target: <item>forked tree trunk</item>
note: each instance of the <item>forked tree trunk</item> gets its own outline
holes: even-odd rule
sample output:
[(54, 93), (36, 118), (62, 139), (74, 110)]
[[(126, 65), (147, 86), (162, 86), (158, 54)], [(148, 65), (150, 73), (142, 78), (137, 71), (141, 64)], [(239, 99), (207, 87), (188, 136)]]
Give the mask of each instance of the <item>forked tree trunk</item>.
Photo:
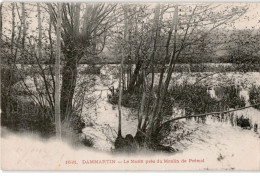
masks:
[[(169, 84), (172, 72), (173, 58), (174, 56), (175, 58), (176, 50), (176, 37), (177, 33), (178, 13), (178, 7), (176, 4), (174, 14), (174, 49), (172, 54), (171, 61), (169, 65), (168, 72), (166, 76), (166, 79), (163, 83), (163, 74), (165, 65), (163, 65), (163, 66), (159, 82), (159, 86), (158, 90), (157, 99), (154, 106), (154, 110), (151, 119), (150, 117), (148, 132), (149, 139), (147, 139), (151, 141), (157, 142), (157, 138), (156, 137), (158, 134), (158, 130), (160, 127), (160, 126), (162, 119), (160, 116), (161, 111), (164, 101), (165, 96), (168, 89)], [(168, 45), (171, 37), (171, 31), (173, 30), (170, 30), (168, 39), (167, 43), (168, 47), (170, 46)], [(165, 60), (167, 59), (168, 55), (168, 51), (166, 48), (166, 56)]]
[(62, 78), (61, 99), (61, 120), (64, 121), (68, 121), (71, 117), (73, 109), (73, 99), (76, 85), (77, 75), (77, 63), (81, 56), (82, 57), (81, 51), (78, 51), (76, 47), (77, 47), (77, 42), (76, 44), (79, 34), (79, 28), (80, 22), (79, 24), (80, 8), (80, 3), (76, 3), (73, 8), (74, 12), (74, 16), (73, 21), (74, 21), (73, 32), (72, 36), (67, 36), (70, 37), (69, 41), (63, 41), (65, 42), (65, 46), (63, 49), (63, 51), (65, 59), (64, 65), (62, 73)]

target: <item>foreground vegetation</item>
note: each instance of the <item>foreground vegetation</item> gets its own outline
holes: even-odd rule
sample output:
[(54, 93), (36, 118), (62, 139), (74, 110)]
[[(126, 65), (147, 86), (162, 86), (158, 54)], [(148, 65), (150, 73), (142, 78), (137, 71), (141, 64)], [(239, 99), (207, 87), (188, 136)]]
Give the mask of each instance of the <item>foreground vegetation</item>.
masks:
[[(178, 84), (172, 77), (175, 72), (216, 72), (237, 71), (241, 72), (258, 71), (260, 34), (259, 29), (253, 26), (250, 30), (231, 30), (227, 27), (244, 17), (248, 9), (247, 4), (225, 6), (212, 3), (199, 4), (178, 4), (158, 3), (154, 5), (148, 4), (93, 3), (12, 3), (0, 3), (0, 44), (2, 60), (1, 85), (2, 90), (1, 94), (2, 124), (13, 130), (22, 131), (38, 132), (47, 137), (54, 135), (60, 140), (67, 137), (67, 134), (74, 134), (73, 138), (77, 138), (86, 124), (82, 115), (83, 108), (90, 113), (96, 102), (92, 96), (95, 92), (97, 74), (101, 73), (100, 66), (90, 66), (85, 70), (78, 70), (83, 60), (89, 61), (116, 58), (120, 63), (113, 74), (107, 75), (115, 78), (118, 85), (116, 89), (112, 88), (109, 100), (112, 104), (117, 105), (118, 115), (118, 124), (117, 135), (114, 145), (117, 151), (133, 150), (143, 147), (153, 150), (172, 152), (176, 149), (161, 144), (161, 129), (165, 127), (164, 122), (173, 114), (173, 108), (184, 109), (185, 115), (218, 111), (245, 106), (244, 100), (238, 95), (239, 89), (235, 87), (223, 86), (216, 90), (217, 98), (210, 96), (203, 85)], [(136, 135), (122, 135), (122, 106), (129, 107), (138, 111), (136, 130)], [(234, 65), (226, 67), (222, 65), (205, 67), (204, 63), (211, 62), (224, 48), (226, 59)], [(257, 101), (257, 91), (253, 90), (251, 94), (252, 101)], [(187, 63), (188, 67), (182, 65), (178, 66), (178, 63)], [(85, 146), (93, 143), (85, 141)], [(32, 62), (34, 65), (25, 65)]]

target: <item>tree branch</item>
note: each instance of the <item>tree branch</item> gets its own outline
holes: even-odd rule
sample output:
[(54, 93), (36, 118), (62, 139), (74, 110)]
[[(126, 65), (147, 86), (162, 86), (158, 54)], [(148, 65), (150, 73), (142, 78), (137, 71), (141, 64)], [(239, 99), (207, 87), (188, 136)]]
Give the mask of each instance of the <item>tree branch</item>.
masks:
[(163, 124), (162, 122), (161, 128), (165, 125), (169, 123), (174, 122), (174, 121), (186, 118), (199, 117), (201, 117), (209, 115), (220, 114), (224, 114), (237, 111), (245, 109), (252, 107), (254, 107), (260, 105), (260, 103), (258, 103), (253, 105), (252, 105), (239, 108), (230, 110), (215, 112), (206, 113), (202, 114), (189, 115), (187, 116), (176, 117), (170, 120), (166, 121)]

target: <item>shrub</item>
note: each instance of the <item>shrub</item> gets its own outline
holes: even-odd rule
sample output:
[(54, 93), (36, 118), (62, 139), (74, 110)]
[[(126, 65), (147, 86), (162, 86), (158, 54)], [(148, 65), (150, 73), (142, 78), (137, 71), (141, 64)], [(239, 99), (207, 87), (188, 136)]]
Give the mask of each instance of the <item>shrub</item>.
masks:
[(244, 118), (243, 114), (242, 116), (241, 116), (235, 120), (237, 120), (237, 126), (240, 126), (242, 128), (246, 128), (251, 126), (249, 120), (249, 118)]
[(210, 97), (210, 96), (207, 92), (207, 88), (204, 86), (198, 85), (194, 85), (184, 84), (182, 85), (174, 85), (169, 91), (170, 96), (168, 97), (172, 97), (172, 105), (177, 104), (180, 108), (185, 109), (186, 116), (187, 115), (189, 115), (193, 113), (198, 114), (208, 112), (210, 112), (214, 110), (217, 103), (217, 99), (216, 101), (215, 99)]
[(218, 87), (215, 89), (216, 95), (219, 99), (219, 103), (218, 105), (220, 110), (225, 109), (233, 108), (237, 108), (245, 106), (245, 101), (243, 97), (240, 97), (239, 93), (241, 89), (235, 86), (236, 85), (232, 85), (230, 86), (226, 86)]
[[(122, 97), (122, 106), (130, 108), (138, 108), (139, 102), (140, 104), (141, 94), (138, 92), (140, 91), (136, 91), (132, 94), (125, 92), (123, 92)], [(109, 102), (114, 105), (118, 104), (119, 95), (119, 91), (117, 91), (113, 94), (115, 95), (110, 95), (108, 98), (108, 102)]]
[[(216, 99), (211, 97), (207, 90), (207, 87), (202, 85), (192, 85), (185, 83), (181, 85), (173, 85), (168, 91), (163, 104), (161, 116), (168, 116), (172, 115), (172, 111), (173, 107), (177, 107), (185, 110), (185, 115), (197, 114), (201, 114), (216, 111), (221, 111), (226, 110), (232, 108), (236, 108), (245, 106), (245, 100), (239, 96), (239, 90), (234, 86), (230, 86), (218, 87), (216, 90), (216, 95), (220, 98)], [(122, 106), (134, 108), (138, 108), (141, 101), (141, 92), (137, 93), (137, 95), (135, 91), (135, 94), (123, 94), (122, 99)], [(113, 104), (117, 104), (118, 100), (118, 92), (114, 96), (110, 96), (109, 102)], [(153, 102), (155, 101), (155, 97), (151, 97)], [(149, 108), (152, 108), (152, 102)], [(154, 91), (157, 91), (155, 86)]]
[(49, 137), (55, 134), (55, 128), (53, 119), (51, 117), (51, 109), (48, 107), (42, 107), (29, 101), (23, 101), (15, 99), (11, 99), (10, 104), (11, 104), (10, 117), (8, 120), (5, 109), (2, 114), (1, 123), (2, 121), (2, 126), (6, 126), (9, 129), (16, 132), (23, 132), (38, 133), (43, 137)]
[(82, 118), (82, 117), (75, 113), (72, 113), (72, 115), (70, 119), (69, 118), (69, 123), (74, 131), (77, 133), (82, 133), (82, 129), (85, 127), (85, 123)]
[(85, 75), (86, 74), (90, 74), (99, 75), (100, 74), (101, 66), (93, 65), (88, 65), (87, 67), (80, 70), (79, 73)]
[[(54, 119), (51, 118), (51, 108), (47, 106), (34, 103), (29, 97), (32, 95), (25, 91), (19, 91), (14, 89), (13, 87), (19, 80), (19, 75), (16, 70), (14, 70), (4, 65), (1, 70), (1, 108), (2, 112), (1, 117), (1, 125), (4, 126), (13, 131), (19, 132), (24, 131), (34, 133), (39, 133), (43, 137), (48, 137), (53, 135), (55, 131), (54, 123)], [(8, 91), (10, 91), (10, 95), (8, 97)], [(9, 113), (9, 117), (7, 117), (7, 113)], [(8, 109), (9, 106), (9, 111)]]
[(94, 145), (94, 138), (93, 138), (89, 136), (87, 136), (85, 135), (81, 142), (82, 142), (82, 144), (88, 147), (93, 147)]
[[(249, 101), (251, 105), (260, 103), (260, 87), (258, 87), (254, 85), (253, 85), (249, 92)], [(259, 106), (256, 106), (254, 107), (260, 110), (260, 104)]]
[(230, 108), (234, 108), (241, 107), (245, 106), (245, 100), (239, 96), (239, 90), (235, 86), (231, 86), (219, 87), (216, 91), (216, 95), (219, 96), (219, 99), (211, 98), (210, 94), (207, 92), (207, 88), (206, 86), (198, 85), (190, 85), (186, 83), (187, 84), (179, 85), (175, 85), (170, 89), (167, 97), (171, 97), (172, 101), (170, 103), (171, 107), (176, 106), (176, 105), (185, 110), (186, 115), (195, 114), (201, 114), (210, 112), (215, 111), (222, 111)]

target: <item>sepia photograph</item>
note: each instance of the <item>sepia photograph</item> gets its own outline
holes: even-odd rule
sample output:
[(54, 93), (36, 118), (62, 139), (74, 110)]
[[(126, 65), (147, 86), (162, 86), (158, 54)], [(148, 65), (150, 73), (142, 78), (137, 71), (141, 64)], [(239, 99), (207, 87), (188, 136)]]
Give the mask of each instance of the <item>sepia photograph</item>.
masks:
[(1, 170), (26, 170), (123, 171), (207, 171), (260, 171), (260, 3), (209, 2), (129, 2), (12, 2), (0, 2), (1, 109)]

